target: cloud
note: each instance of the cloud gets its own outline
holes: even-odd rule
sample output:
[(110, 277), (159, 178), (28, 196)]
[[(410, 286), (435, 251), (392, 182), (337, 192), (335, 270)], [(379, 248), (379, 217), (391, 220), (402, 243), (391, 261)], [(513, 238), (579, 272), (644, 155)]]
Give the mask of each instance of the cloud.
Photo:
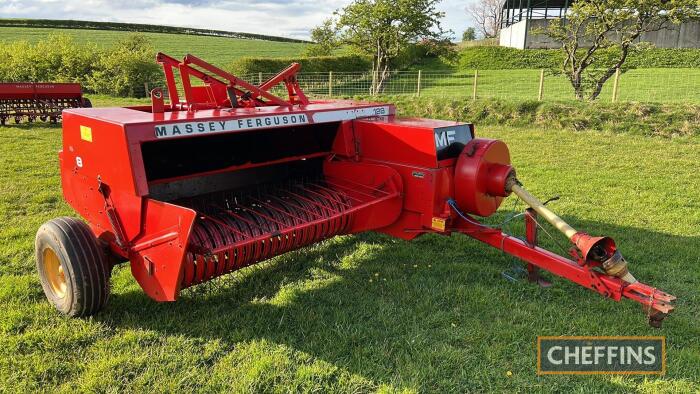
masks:
[[(48, 19), (68, 19), (121, 22), (204, 28), (274, 35), (298, 38), (308, 38), (310, 29), (318, 25), (335, 10), (349, 4), (352, 0), (251, 0), (247, 1), (233, 0), (0, 0), (0, 17)], [(469, 21), (464, 12), (464, 2), (456, 0), (447, 0), (440, 4), (440, 9), (446, 12), (445, 26), (459, 34), (466, 26)]]

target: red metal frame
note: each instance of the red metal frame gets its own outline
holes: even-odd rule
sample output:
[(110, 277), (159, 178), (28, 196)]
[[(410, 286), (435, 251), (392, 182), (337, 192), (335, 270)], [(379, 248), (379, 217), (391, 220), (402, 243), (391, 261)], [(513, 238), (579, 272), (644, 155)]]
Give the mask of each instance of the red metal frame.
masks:
[[(539, 247), (530, 239), (526, 241), (505, 234), (499, 229), (495, 229), (481, 225), (476, 220), (468, 221), (456, 217), (456, 224), (450, 230), (462, 233), (503, 251), (522, 260), (527, 263), (595, 291), (605, 297), (618, 301), (624, 297), (640, 303), (652, 321), (662, 319), (674, 309), (671, 303), (676, 297), (640, 282), (629, 284), (618, 278), (606, 275), (593, 269), (591, 265), (584, 261), (575, 262)], [(536, 224), (529, 215), (525, 215), (526, 225), (528, 234), (533, 234), (533, 228)]]
[[(409, 240), (425, 233), (463, 233), (527, 262), (530, 279), (546, 286), (538, 271), (545, 270), (618, 301), (625, 297), (642, 304), (654, 323), (672, 311), (673, 296), (641, 283), (630, 284), (600, 271), (599, 264), (585, 257), (596, 242), (614, 245), (611, 239), (576, 234), (573, 261), (537, 246), (537, 214), (530, 209), (525, 213), (526, 237), (524, 241), (482, 224), (465, 214), (491, 215), (506, 195), (512, 169), (506, 145), (499, 141), (474, 138), (472, 126), (460, 122), (396, 118), (394, 105), (341, 100), (313, 101), (304, 96), (295, 77), (300, 67), (295, 63), (258, 87), (188, 54), (182, 62), (159, 53), (157, 61), (163, 65), (170, 101), (166, 107), (160, 90), (152, 92), (153, 106), (70, 110), (64, 116), (63, 151), (59, 154), (64, 198), (89, 222), (96, 236), (107, 242), (113, 252), (131, 261), (132, 273), (149, 297), (162, 301), (175, 301), (181, 289), (330, 236), (374, 230)], [(225, 162), (219, 167), (153, 178), (147, 176), (144, 146), (158, 146), (157, 155), (166, 155), (165, 146), (186, 139), (177, 154), (190, 157), (188, 149), (209, 138), (245, 136), (254, 153), (271, 145), (286, 153), (288, 146), (272, 145), (276, 130), (288, 130), (287, 144), (306, 141), (315, 148), (259, 160)], [(310, 162), (319, 163), (314, 178), (297, 178), (272, 185), (270, 190), (246, 182), (249, 192), (240, 195), (240, 185), (218, 178), (276, 167)], [(186, 190), (192, 194), (180, 199), (156, 199), (154, 191), (178, 187), (189, 182), (226, 185), (213, 193)], [(235, 141), (217, 140), (210, 149), (230, 157)], [(284, 82), (289, 96), (287, 101), (270, 93), (270, 88)], [(185, 99), (181, 101), (173, 70), (180, 72)], [(205, 86), (192, 86), (191, 76), (202, 81)], [(467, 213), (456, 210), (459, 203)], [(207, 161), (208, 154), (196, 156)]]
[[(295, 76), (300, 69), (299, 63), (294, 63), (261, 85), (256, 86), (241, 79), (191, 54), (186, 55), (182, 62), (162, 53), (158, 53), (156, 60), (163, 66), (170, 102), (170, 109), (185, 108), (191, 110), (246, 106), (260, 106), (271, 105), (287, 107), (297, 104), (307, 105), (309, 101), (299, 86)], [(282, 99), (268, 91), (280, 83), (284, 83), (288, 93), (288, 100)], [(181, 104), (175, 77), (174, 69), (179, 70), (185, 98), (185, 102)], [(198, 79), (203, 82), (205, 86), (192, 86), (191, 77)], [(228, 93), (234, 93), (237, 101), (232, 103), (232, 98)]]
[[(538, 245), (538, 233), (537, 212), (531, 208), (527, 208), (524, 213), (526, 242), (528, 246), (535, 247)], [(528, 276), (528, 281), (536, 283), (543, 287), (548, 287), (552, 284), (542, 278), (539, 273), (540, 268), (531, 263), (527, 263), (526, 265)]]

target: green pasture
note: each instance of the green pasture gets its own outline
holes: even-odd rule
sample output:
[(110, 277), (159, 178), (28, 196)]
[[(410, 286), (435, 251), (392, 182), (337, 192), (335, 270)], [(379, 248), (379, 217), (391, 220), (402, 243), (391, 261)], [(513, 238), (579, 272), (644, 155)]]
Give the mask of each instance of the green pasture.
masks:
[[(61, 126), (23, 124), (0, 127), (0, 392), (273, 392), (598, 392), (686, 393), (700, 391), (700, 178), (696, 175), (700, 156), (700, 141), (697, 137), (661, 138), (629, 134), (528, 127), (478, 126), (479, 135), (503, 139), (509, 146), (519, 177), (532, 193), (542, 197), (562, 196), (550, 206), (578, 229), (615, 238), (636, 277), (678, 296), (677, 309), (660, 330), (649, 327), (640, 306), (630, 300), (617, 303), (566, 281), (551, 277), (555, 286), (544, 290), (521, 279), (511, 283), (502, 274), (513, 274), (520, 262), (463, 235), (448, 237), (427, 235), (410, 243), (375, 234), (337, 237), (186, 291), (177, 303), (155, 303), (142, 293), (126, 265), (115, 268), (112, 275), (112, 298), (104, 311), (91, 319), (62, 318), (45, 300), (34, 268), (33, 241), (40, 224), (59, 215), (75, 215), (62, 199), (56, 153), (61, 147)], [(536, 376), (535, 344), (537, 335), (664, 335), (669, 345), (666, 376)], [(523, 207), (510, 197), (488, 222), (495, 225)], [(95, 105), (125, 105), (125, 101), (106, 97), (92, 97)], [(542, 244), (562, 254), (556, 243), (543, 235)], [(517, 222), (508, 228), (516, 234), (523, 229)]]
[[(617, 100), (621, 102), (696, 103), (700, 103), (700, 69), (668, 68), (664, 69), (637, 69), (629, 70), (621, 74), (618, 84)], [(476, 90), (477, 98), (496, 98), (518, 101), (539, 99), (541, 70), (529, 69), (511, 69), (509, 70), (476, 70), (477, 85)], [(420, 95), (425, 96), (454, 97), (473, 97), (475, 72), (465, 73), (450, 72), (445, 70), (434, 71), (430, 69), (422, 69)], [(575, 99), (573, 89), (567, 79), (561, 75), (555, 75), (546, 69), (543, 80), (542, 101), (562, 101)], [(384, 94), (418, 94), (418, 80), (417, 69), (410, 72), (400, 72), (393, 76), (387, 84)], [(610, 78), (604, 86), (598, 100), (608, 102), (612, 101), (614, 79)], [(337, 86), (336, 91), (342, 91), (342, 86)], [(355, 87), (357, 83), (347, 85)]]
[[(382, 90), (383, 95), (396, 95), (451, 98), (458, 99), (473, 98), (476, 78), (476, 98), (481, 99), (498, 99), (516, 102), (539, 100), (550, 102), (575, 101), (572, 85), (564, 76), (555, 74), (548, 70), (542, 75), (542, 70), (532, 69), (486, 70), (476, 70), (469, 73), (464, 73), (442, 68), (433, 69), (425, 67), (395, 72), (386, 81)], [(666, 103), (700, 103), (700, 68), (667, 68), (665, 69), (633, 69), (622, 73), (618, 82), (616, 102)], [(335, 72), (331, 74), (327, 73), (302, 73), (299, 80), (306, 92), (324, 97), (330, 93), (334, 96), (368, 95), (372, 90), (372, 73), (341, 73)], [(610, 78), (604, 86), (597, 101), (608, 103), (612, 102), (614, 79)], [(254, 81), (258, 80), (257, 74), (243, 76)], [(540, 98), (540, 81), (542, 76), (542, 94)], [(263, 74), (263, 79), (269, 77), (273, 74)], [(329, 77), (332, 85), (329, 91)]]
[[(622, 102), (629, 101), (671, 103), (700, 103), (700, 69), (692, 69), (670, 68), (666, 69), (650, 68), (641, 68), (627, 71), (621, 75), (618, 85), (618, 100)], [(511, 99), (516, 101), (527, 100), (535, 100), (539, 98), (540, 76), (541, 70), (479, 70), (477, 76), (477, 98), (492, 98)], [(446, 95), (459, 92), (463, 95), (472, 96), (474, 89), (474, 74), (458, 74), (442, 77), (438, 74), (426, 73), (426, 84), (422, 93), (426, 95)], [(552, 101), (571, 100), (575, 99), (572, 86), (565, 77), (545, 71), (542, 96), (543, 100)], [(599, 98), (602, 101), (612, 101), (614, 78), (610, 78), (605, 84)]]
[[(159, 33), (139, 33), (151, 39), (156, 50), (170, 55), (179, 58), (189, 53), (218, 65), (225, 66), (237, 58), (242, 57), (287, 57), (300, 55), (308, 44), (259, 40), (177, 34)], [(21, 40), (36, 42), (51, 34), (65, 34), (71, 36), (79, 43), (93, 42), (103, 47), (107, 47), (126, 36), (129, 32), (99, 30), (83, 30), (48, 28), (0, 27), (0, 43)]]

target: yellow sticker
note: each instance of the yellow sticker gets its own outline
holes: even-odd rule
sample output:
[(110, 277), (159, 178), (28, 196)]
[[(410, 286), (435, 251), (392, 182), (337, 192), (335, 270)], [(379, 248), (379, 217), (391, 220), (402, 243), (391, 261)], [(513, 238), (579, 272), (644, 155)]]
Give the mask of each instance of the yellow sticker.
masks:
[(441, 231), (445, 231), (446, 225), (446, 219), (438, 217), (433, 217), (432, 219), (432, 223), (431, 227), (434, 229)]
[(92, 131), (90, 127), (84, 126), (80, 126), (80, 131), (81, 139), (85, 140), (86, 141), (92, 142)]

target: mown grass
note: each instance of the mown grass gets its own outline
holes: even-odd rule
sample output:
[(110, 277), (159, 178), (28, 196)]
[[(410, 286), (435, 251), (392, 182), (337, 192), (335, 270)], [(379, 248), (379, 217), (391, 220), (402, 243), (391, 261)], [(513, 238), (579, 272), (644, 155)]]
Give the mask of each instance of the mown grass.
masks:
[[(307, 44), (246, 39), (235, 39), (231, 38), (161, 33), (139, 33), (149, 38), (154, 44), (156, 50), (178, 58), (190, 53), (215, 64), (225, 66), (240, 57), (287, 57), (300, 55), (303, 51)], [(93, 42), (103, 47), (108, 47), (128, 34), (128, 32), (97, 30), (59, 29), (51, 28), (0, 27), (0, 42), (7, 42), (21, 40), (36, 42), (45, 38), (47, 34), (57, 33), (69, 35), (79, 43)]]
[[(534, 194), (544, 197), (562, 195), (552, 206), (577, 228), (614, 237), (639, 278), (678, 296), (677, 310), (658, 331), (647, 326), (641, 309), (633, 302), (616, 303), (562, 280), (554, 279), (554, 288), (542, 289), (525, 282), (508, 282), (500, 275), (519, 263), (495, 250), (463, 236), (426, 236), (410, 243), (375, 234), (340, 237), (278, 257), (262, 265), (190, 290), (177, 303), (158, 304), (145, 297), (125, 266), (113, 270), (111, 304), (97, 317), (82, 320), (63, 318), (46, 302), (36, 277), (33, 259), (33, 237), (41, 223), (57, 216), (74, 214), (62, 200), (56, 152), (60, 147), (60, 128), (42, 124), (0, 127), (0, 391), (86, 391), (135, 392), (211, 391), (460, 392), (690, 392), (700, 390), (700, 255), (700, 180), (697, 176), (700, 146), (698, 137), (665, 138), (560, 129), (490, 126), (477, 127), (480, 136), (500, 138), (508, 143), (520, 178)], [(537, 335), (665, 335), (668, 343), (668, 372), (664, 377), (612, 376), (536, 376), (535, 343)], [(509, 199), (491, 223), (499, 223), (514, 207)], [(117, 105), (117, 100), (101, 97), (94, 103)], [(545, 246), (556, 247), (543, 236)]]

